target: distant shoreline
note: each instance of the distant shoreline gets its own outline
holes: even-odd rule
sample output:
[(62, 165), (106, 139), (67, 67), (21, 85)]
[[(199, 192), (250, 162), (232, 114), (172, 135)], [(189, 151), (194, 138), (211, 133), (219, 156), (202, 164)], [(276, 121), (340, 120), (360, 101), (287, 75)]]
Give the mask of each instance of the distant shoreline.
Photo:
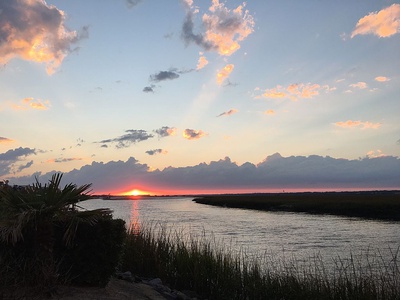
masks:
[(216, 195), (196, 197), (193, 201), (197, 203), (223, 207), (232, 208), (241, 208), (268, 211), (299, 212), (313, 214), (324, 214), (349, 217), (354, 217), (375, 220), (400, 221), (400, 190), (392, 191), (370, 191), (348, 192), (311, 192), (289, 193), (248, 194)]

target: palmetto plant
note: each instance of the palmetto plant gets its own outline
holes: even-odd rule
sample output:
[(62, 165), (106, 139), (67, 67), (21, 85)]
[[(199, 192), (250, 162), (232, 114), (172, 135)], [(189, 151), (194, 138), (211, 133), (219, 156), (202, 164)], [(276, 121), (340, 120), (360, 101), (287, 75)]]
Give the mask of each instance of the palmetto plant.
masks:
[(46, 284), (53, 284), (57, 279), (56, 263), (53, 252), (55, 244), (55, 227), (62, 224), (63, 230), (62, 242), (67, 247), (73, 244), (74, 238), (80, 223), (88, 223), (92, 225), (96, 224), (100, 219), (111, 215), (110, 209), (83, 210), (79, 205), (80, 202), (90, 199), (90, 190), (91, 184), (87, 184), (80, 186), (73, 184), (68, 184), (63, 188), (60, 187), (62, 174), (56, 173), (52, 177), (47, 184), (42, 185), (36, 178), (36, 183), (25, 187), (16, 189), (4, 184), (0, 189), (0, 242), (14, 248), (17, 243), (21, 244), (27, 239), (32, 241), (30, 252), (33, 257), (27, 258), (34, 264), (38, 263), (38, 270)]

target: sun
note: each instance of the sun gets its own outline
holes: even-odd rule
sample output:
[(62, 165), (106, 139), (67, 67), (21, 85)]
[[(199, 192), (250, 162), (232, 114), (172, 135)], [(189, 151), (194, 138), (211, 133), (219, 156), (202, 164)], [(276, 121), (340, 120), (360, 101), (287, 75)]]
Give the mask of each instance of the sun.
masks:
[(136, 189), (135, 189), (131, 191), (130, 190), (130, 195), (133, 196), (138, 196), (142, 194), (141, 191), (140, 191)]

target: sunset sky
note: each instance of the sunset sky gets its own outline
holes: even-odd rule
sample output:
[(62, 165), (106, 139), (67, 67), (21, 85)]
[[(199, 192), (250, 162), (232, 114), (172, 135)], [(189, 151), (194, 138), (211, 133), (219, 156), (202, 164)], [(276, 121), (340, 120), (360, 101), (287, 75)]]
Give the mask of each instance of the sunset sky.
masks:
[(32, 184), (36, 177), (45, 180), (55, 171), (64, 173), (64, 180), (79, 184), (92, 183), (95, 193), (125, 193), (135, 190), (153, 194), (301, 190), (400, 189), (400, 3), (393, 1), (224, 1), (76, 0), (15, 0), (0, 2), (0, 180), (9, 180), (13, 184)]

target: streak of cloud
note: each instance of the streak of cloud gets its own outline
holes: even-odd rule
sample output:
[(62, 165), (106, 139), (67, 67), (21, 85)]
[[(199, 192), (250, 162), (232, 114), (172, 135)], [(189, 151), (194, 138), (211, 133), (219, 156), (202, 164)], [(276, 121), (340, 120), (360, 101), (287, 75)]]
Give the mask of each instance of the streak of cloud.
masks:
[(383, 76), (377, 76), (376, 78), (375, 76), (375, 81), (381, 82), (385, 82), (390, 81), (390, 78)]
[(274, 115), (275, 113), (275, 111), (271, 109), (266, 111), (265, 110), (264, 114), (269, 115)]
[(62, 163), (74, 161), (79, 161), (83, 159), (81, 158), (76, 158), (72, 157), (74, 158), (60, 158), (50, 159), (46, 161), (49, 163)]
[(1, 13), (0, 24), (0, 63), (5, 64), (10, 60), (16, 57), (27, 60), (46, 64), (47, 74), (52, 74), (60, 65), (66, 56), (72, 51), (71, 46), (76, 43), (82, 38), (87, 37), (87, 28), (83, 29), (81, 35), (74, 31), (69, 31), (64, 24), (66, 17), (63, 11), (52, 5), (48, 5), (45, 1), (39, 0), (21, 0), (17, 1), (0, 1), (0, 8)]
[(42, 110), (48, 110), (51, 105), (50, 106), (50, 101), (46, 100), (44, 101), (40, 99), (35, 99), (32, 97), (28, 97), (21, 100), (21, 104), (16, 104), (12, 106), (14, 110), (25, 110), (29, 109)]
[(233, 64), (229, 64), (227, 65), (217, 73), (217, 82), (220, 86), (224, 81), (226, 79), (227, 79), (232, 72), (234, 68), (234, 66)]
[(171, 80), (179, 78), (180, 75), (175, 72), (171, 71), (161, 71), (157, 73), (150, 76), (150, 81), (157, 82), (168, 80)]
[(173, 136), (176, 134), (177, 129), (174, 127), (173, 127), (164, 126), (160, 128), (153, 131), (158, 135), (159, 139), (160, 138), (164, 137)]
[(146, 151), (146, 154), (153, 156), (153, 155), (162, 154), (167, 154), (168, 152), (168, 151), (161, 149), (153, 149), (155, 150), (150, 150)]
[(398, 33), (400, 30), (400, 4), (392, 4), (392, 5), (377, 12), (372, 12), (360, 19), (357, 23), (355, 28), (351, 34), (351, 39), (358, 35), (363, 35), (372, 34), (381, 38), (386, 38)]
[(195, 140), (199, 139), (204, 136), (207, 135), (204, 131), (200, 130), (189, 129), (185, 129), (183, 132), (183, 137), (186, 139), (191, 140)]
[[(330, 87), (326, 85), (322, 86), (318, 84), (304, 83), (295, 83), (285, 87), (278, 85), (273, 88), (264, 90), (261, 95), (256, 95), (255, 98), (257, 99), (261, 98), (282, 99), (287, 98), (291, 100), (296, 101), (301, 98), (302, 99), (308, 98), (309, 99), (319, 95), (320, 91), (330, 92), (335, 90), (335, 88)], [(256, 88), (255, 92), (259, 93), (262, 89)]]
[(10, 143), (14, 142), (14, 140), (4, 137), (0, 137), (0, 144), (5, 143)]
[(116, 148), (124, 148), (128, 147), (132, 144), (136, 144), (137, 143), (154, 137), (154, 135), (148, 133), (144, 130), (125, 130), (126, 134), (118, 137), (117, 138), (107, 139), (97, 142), (103, 144), (116, 143)]
[(358, 82), (356, 83), (348, 85), (353, 88), (355, 88), (364, 89), (368, 87), (368, 85), (364, 82)]
[(143, 1), (141, 0), (125, 0), (128, 7), (128, 8), (132, 8), (137, 5), (141, 2)]
[(217, 117), (225, 116), (229, 116), (234, 114), (238, 112), (238, 110), (236, 109), (230, 109), (229, 111), (221, 113), (222, 114), (217, 115)]
[(334, 123), (336, 126), (344, 128), (352, 128), (357, 127), (363, 129), (378, 129), (383, 124), (379, 123), (373, 123), (368, 121), (364, 122), (357, 120), (358, 121), (349, 120), (347, 121), (342, 121)]

